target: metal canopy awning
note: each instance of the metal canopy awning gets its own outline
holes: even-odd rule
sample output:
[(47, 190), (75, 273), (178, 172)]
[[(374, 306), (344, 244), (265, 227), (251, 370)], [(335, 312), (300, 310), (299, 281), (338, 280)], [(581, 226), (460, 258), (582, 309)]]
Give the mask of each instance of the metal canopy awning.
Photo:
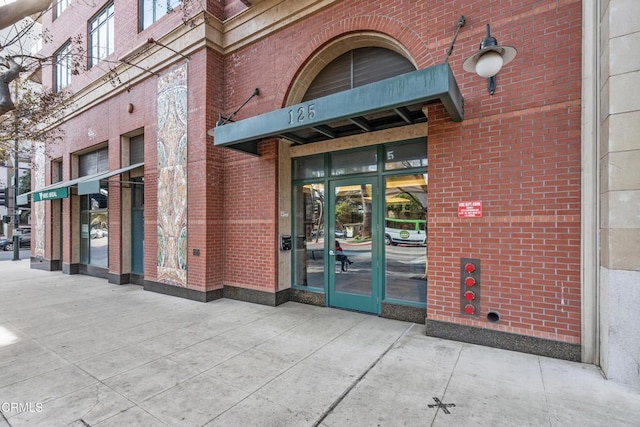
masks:
[[(144, 165), (144, 162), (135, 164), (117, 170), (89, 175), (73, 179), (68, 181), (60, 182), (53, 184), (38, 190), (22, 194), (18, 196), (18, 205), (23, 205), (28, 203), (28, 196), (31, 195), (34, 202), (64, 198), (68, 197), (69, 193), (67, 188), (78, 185), (78, 194), (90, 194), (99, 191), (99, 185), (100, 180), (108, 178), (112, 176), (126, 172)], [(94, 190), (97, 183), (98, 190), (87, 192), (81, 192), (81, 188), (88, 190)]]
[(125, 172), (135, 169), (144, 165), (143, 161), (141, 163), (136, 164), (124, 167), (120, 169), (112, 171), (102, 173), (85, 180), (78, 183), (78, 195), (92, 194), (100, 192), (100, 181)]
[(304, 144), (428, 121), (422, 110), (422, 105), (441, 101), (453, 121), (463, 121), (463, 99), (455, 78), (448, 63), (444, 63), (345, 91), (333, 94), (246, 119), (221, 125), (209, 130), (208, 134), (214, 137), (214, 145), (231, 148), (256, 155), (258, 143), (263, 139), (276, 137), (288, 139), (296, 144)]

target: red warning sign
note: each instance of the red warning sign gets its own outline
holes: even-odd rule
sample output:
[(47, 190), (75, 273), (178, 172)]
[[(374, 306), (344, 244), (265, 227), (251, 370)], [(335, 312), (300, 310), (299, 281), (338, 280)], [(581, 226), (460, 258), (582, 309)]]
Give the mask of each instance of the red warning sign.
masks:
[(458, 217), (463, 218), (477, 218), (482, 217), (482, 201), (467, 201), (463, 202), (459, 202), (458, 207)]

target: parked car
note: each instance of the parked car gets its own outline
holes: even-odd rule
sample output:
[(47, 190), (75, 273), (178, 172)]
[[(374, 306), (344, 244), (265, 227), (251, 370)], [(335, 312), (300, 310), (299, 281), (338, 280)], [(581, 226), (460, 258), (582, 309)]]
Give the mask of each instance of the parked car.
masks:
[[(0, 250), (9, 251), (13, 251), (13, 239), (4, 238), (0, 240)], [(20, 247), (25, 247), (29, 248), (31, 239), (31, 233), (27, 233), (19, 235), (19, 239)]]

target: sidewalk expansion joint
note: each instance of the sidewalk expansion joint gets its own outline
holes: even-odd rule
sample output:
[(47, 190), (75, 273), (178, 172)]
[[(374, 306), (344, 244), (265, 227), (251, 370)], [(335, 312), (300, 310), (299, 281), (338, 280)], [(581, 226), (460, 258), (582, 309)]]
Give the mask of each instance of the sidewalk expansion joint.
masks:
[(376, 360), (343, 392), (326, 410), (313, 425), (313, 427), (318, 427), (327, 417), (365, 377), (386, 355), (416, 324), (412, 323), (394, 342), (390, 344), (386, 350), (380, 354)]

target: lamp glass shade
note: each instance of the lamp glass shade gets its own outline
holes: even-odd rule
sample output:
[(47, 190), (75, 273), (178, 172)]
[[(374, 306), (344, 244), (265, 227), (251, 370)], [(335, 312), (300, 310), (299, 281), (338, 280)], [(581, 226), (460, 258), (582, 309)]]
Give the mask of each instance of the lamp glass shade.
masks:
[(495, 51), (488, 51), (481, 56), (477, 61), (475, 69), (477, 74), (481, 77), (485, 78), (489, 78), (495, 76), (500, 70), (503, 64), (503, 58), (501, 54)]

